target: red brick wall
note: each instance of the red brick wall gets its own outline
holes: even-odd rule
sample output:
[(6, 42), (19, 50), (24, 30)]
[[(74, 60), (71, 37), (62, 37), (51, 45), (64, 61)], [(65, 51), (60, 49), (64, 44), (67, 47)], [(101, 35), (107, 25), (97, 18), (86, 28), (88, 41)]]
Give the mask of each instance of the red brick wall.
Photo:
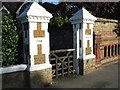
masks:
[[(94, 53), (96, 56), (96, 62), (105, 63), (116, 60), (118, 60), (118, 55), (119, 57), (120, 53), (118, 53), (118, 49), (120, 52), (120, 48), (118, 48), (120, 44), (119, 44), (118, 40), (119, 42), (120, 38), (115, 31), (117, 29), (118, 21), (116, 20), (105, 19), (97, 18), (99, 19), (95, 22), (94, 27)], [(104, 56), (105, 52), (104, 48), (106, 45), (106, 57)], [(116, 50), (115, 48), (115, 44), (117, 48)], [(112, 49), (112, 45), (114, 46)]]

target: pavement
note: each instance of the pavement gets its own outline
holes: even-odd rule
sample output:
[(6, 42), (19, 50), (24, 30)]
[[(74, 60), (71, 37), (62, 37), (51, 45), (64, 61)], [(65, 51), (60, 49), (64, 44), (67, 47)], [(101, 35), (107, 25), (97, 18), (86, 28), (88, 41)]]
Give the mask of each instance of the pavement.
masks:
[(97, 71), (95, 71), (91, 73), (81, 76), (82, 75), (70, 75), (72, 76), (61, 77), (57, 79), (53, 79), (53, 84), (49, 86), (51, 87), (49, 88), (118, 88), (118, 64), (120, 67), (120, 61), (119, 63), (115, 63), (104, 67), (101, 69)]

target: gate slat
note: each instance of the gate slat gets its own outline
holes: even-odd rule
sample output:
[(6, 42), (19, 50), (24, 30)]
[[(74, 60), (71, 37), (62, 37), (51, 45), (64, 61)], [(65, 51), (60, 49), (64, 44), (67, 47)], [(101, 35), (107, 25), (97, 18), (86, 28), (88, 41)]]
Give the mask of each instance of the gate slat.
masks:
[(63, 70), (64, 66), (64, 62), (62, 62), (62, 77), (64, 77), (64, 68)]
[[(60, 50), (54, 50), (50, 52), (50, 62), (52, 65), (52, 70), (53, 68), (52, 73), (53, 74), (52, 77), (54, 77), (58, 78), (60, 76), (64, 77), (65, 75), (69, 75), (74, 73), (73, 66), (73, 53), (70, 53), (76, 50), (74, 49), (64, 49)], [(64, 56), (59, 56), (62, 55), (62, 52)]]
[[(50, 61), (52, 61), (56, 59), (57, 58), (50, 58)], [(65, 56), (61, 56), (63, 57), (58, 57), (61, 59), (65, 58)], [(71, 55), (67, 57), (72, 58), (73, 58), (73, 55)]]
[(54, 53), (65, 52), (71, 51), (75, 51), (75, 49), (63, 49), (61, 50), (54, 50), (50, 51), (50, 53)]
[(58, 60), (56, 58), (56, 78), (58, 78), (58, 64), (57, 66)]
[(68, 75), (70, 75), (70, 58), (68, 58)]

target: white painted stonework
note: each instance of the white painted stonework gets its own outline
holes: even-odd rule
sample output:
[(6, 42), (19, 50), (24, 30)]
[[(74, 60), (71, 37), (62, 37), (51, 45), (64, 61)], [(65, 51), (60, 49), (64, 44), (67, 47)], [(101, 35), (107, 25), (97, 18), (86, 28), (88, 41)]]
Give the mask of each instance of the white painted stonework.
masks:
[[(49, 37), (48, 28), (48, 24), (50, 20), (51, 17), (52, 19), (52, 14), (51, 14), (47, 11), (41, 6), (38, 3), (34, 2), (32, 4), (28, 5), (28, 6), (18, 17), (17, 15), (18, 21), (20, 21), (24, 26), (24, 23), (28, 22), (28, 26), (29, 26), (27, 34), (28, 34), (28, 36), (26, 39), (24, 36), (24, 43), (29, 42), (27, 43), (29, 46), (28, 50), (29, 49), (28, 63), (29, 69), (31, 71), (40, 70), (48, 68), (52, 68), (52, 66), (49, 61), (49, 50), (50, 52), (49, 43)], [(38, 54), (37, 45), (40, 44), (42, 45), (42, 54), (45, 54), (45, 57), (46, 59), (44, 64), (34, 64), (34, 55), (37, 55)], [(34, 38), (34, 30), (37, 30), (37, 22), (41, 22), (41, 28), (44, 32), (45, 30), (45, 37), (40, 37)], [(26, 55), (24, 53), (24, 59)], [(20, 11), (20, 10), (16, 12), (19, 14), (18, 12)]]
[(6, 67), (1, 67), (0, 70), (0, 74), (10, 73), (15, 72), (23, 71), (27, 70), (27, 65), (23, 64), (19, 65), (17, 65)]
[(81, 9), (73, 15), (70, 19), (70, 20), (72, 24), (79, 23), (84, 23), (82, 22), (87, 23), (94, 23), (95, 19), (96, 20), (98, 19), (92, 15), (84, 8)]
[[(50, 18), (52, 18), (52, 14), (51, 14), (47, 11), (45, 11), (47, 10), (38, 4), (39, 3), (33, 2), (32, 4), (27, 6), (27, 8), (23, 11), (25, 12), (23, 12), (18, 16), (16, 17), (19, 18), (21, 23), (28, 22), (49, 22)], [(18, 15), (20, 10), (18, 8), (17, 13)]]
[[(76, 49), (76, 53), (75, 51), (74, 56), (76, 56), (75, 64), (75, 68), (78, 74), (79, 70), (78, 70), (79, 68), (79, 64), (78, 66), (79, 60), (83, 60), (95, 58), (95, 55), (93, 53), (93, 25), (95, 20), (97, 20), (97, 18), (90, 14), (86, 9), (83, 8), (80, 10), (71, 17), (70, 20), (73, 25), (73, 48)], [(87, 40), (90, 40), (91, 54), (87, 55), (86, 54)], [(89, 29), (91, 29), (91, 35), (87, 35), (86, 36), (85, 31), (87, 28), (87, 24), (89, 24)], [(81, 41), (81, 48), (80, 45), (80, 39)]]

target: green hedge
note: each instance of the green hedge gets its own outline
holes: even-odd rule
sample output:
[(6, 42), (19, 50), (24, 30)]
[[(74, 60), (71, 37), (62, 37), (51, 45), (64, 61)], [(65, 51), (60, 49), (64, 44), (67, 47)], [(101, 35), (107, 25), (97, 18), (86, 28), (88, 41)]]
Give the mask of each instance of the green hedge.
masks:
[(17, 21), (13, 20), (12, 16), (5, 14), (4, 14), (2, 18), (2, 66), (8, 66), (16, 64), (18, 59), (18, 53), (17, 49), (18, 45), (18, 34), (17, 29), (15, 25), (15, 22)]

